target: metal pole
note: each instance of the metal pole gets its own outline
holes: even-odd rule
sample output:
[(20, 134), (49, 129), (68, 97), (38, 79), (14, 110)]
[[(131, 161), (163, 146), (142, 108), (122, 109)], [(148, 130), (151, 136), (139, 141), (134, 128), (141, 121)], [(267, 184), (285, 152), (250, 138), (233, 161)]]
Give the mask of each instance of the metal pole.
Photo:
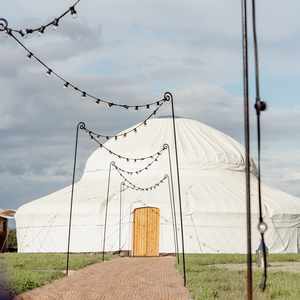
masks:
[(252, 260), (251, 230), (251, 193), (250, 170), (250, 137), (249, 114), (249, 79), (248, 56), (248, 33), (247, 10), (247, 0), (241, 0), (242, 16), (243, 56), (243, 78), (244, 100), (244, 124), (245, 146), (245, 157), (246, 163), (245, 168), (246, 190), (246, 213), (247, 235), (247, 300), (253, 300), (253, 283)]
[(171, 102), (172, 115), (174, 140), (175, 149), (176, 165), (177, 179), (178, 195), (179, 199), (180, 217), (181, 229), (182, 249), (182, 256), (183, 268), (184, 282), (184, 286), (186, 286), (186, 273), (185, 258), (184, 243), (183, 222), (182, 209), (181, 192), (180, 181), (179, 168), (179, 164), (177, 144), (176, 130), (175, 119), (174, 107), (173, 96), (169, 91), (164, 94), (164, 98)]
[(174, 219), (174, 210), (172, 197), (171, 188), (170, 179), (168, 175), (166, 175), (168, 182), (169, 193), (170, 203), (172, 217), (173, 229), (174, 239), (175, 253), (177, 258), (177, 262), (179, 265), (178, 258), (178, 251), (176, 241), (176, 229)]
[(78, 143), (79, 129), (86, 129), (85, 124), (84, 122), (80, 122), (77, 124), (76, 131), (75, 145), (74, 158), (73, 170), (72, 185), (71, 193), (70, 208), (69, 220), (68, 229), (68, 237), (67, 256), (66, 270), (66, 274), (68, 277), (69, 267), (70, 245), (71, 231), (72, 214), (73, 206), (74, 187), (75, 181), (76, 172), (77, 154)]
[(119, 253), (121, 253), (121, 225), (122, 209), (122, 194), (124, 185), (124, 181), (120, 183), (120, 196), (119, 201), (120, 199), (119, 206)]
[(168, 150), (169, 168), (171, 184), (172, 196), (172, 200), (173, 204), (175, 229), (176, 248), (177, 264), (181, 263), (180, 262), (179, 249), (178, 241), (177, 224), (176, 208), (175, 201), (174, 187), (173, 176), (171, 159), (170, 148), (169, 144), (165, 143), (163, 146), (164, 148)]
[(107, 189), (107, 197), (106, 201), (105, 216), (104, 228), (103, 237), (103, 246), (102, 257), (102, 261), (104, 261), (105, 246), (106, 238), (106, 232), (107, 222), (108, 204), (109, 199), (110, 185), (111, 171), (112, 167), (115, 163), (116, 162), (111, 162), (109, 168), (108, 184)]

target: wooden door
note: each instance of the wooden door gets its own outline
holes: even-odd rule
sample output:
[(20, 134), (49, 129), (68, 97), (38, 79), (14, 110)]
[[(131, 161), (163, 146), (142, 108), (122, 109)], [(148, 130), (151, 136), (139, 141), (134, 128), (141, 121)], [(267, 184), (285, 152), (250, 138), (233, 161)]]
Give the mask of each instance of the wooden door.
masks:
[(138, 208), (134, 210), (133, 229), (133, 256), (159, 256), (159, 234), (160, 216), (160, 212), (159, 208), (149, 207), (144, 207), (142, 208)]

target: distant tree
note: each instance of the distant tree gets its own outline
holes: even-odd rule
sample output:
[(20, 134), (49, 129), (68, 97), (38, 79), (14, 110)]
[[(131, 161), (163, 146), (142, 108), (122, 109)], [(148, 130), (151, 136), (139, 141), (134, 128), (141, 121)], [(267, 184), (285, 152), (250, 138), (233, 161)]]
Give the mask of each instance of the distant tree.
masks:
[(17, 249), (17, 242), (16, 233), (16, 229), (10, 229), (8, 233), (7, 246), (7, 248), (11, 251), (16, 251)]

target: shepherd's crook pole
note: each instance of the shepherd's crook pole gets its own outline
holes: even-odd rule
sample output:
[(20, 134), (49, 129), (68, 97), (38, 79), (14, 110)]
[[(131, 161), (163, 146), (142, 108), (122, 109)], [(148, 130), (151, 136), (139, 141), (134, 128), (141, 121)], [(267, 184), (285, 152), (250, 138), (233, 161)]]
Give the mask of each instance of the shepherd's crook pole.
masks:
[(116, 162), (111, 162), (109, 168), (108, 184), (107, 189), (107, 196), (106, 200), (105, 217), (104, 227), (103, 236), (103, 246), (102, 257), (102, 261), (104, 261), (105, 246), (106, 238), (106, 233), (107, 221), (108, 205), (109, 199), (110, 185), (111, 171), (112, 167), (115, 163)]
[(121, 227), (122, 211), (122, 194), (124, 187), (124, 182), (121, 182), (120, 185), (120, 191), (119, 202), (120, 200), (119, 205), (119, 255), (121, 252)]
[(74, 188), (76, 172), (77, 154), (78, 143), (79, 129), (85, 129), (85, 124), (84, 122), (80, 122), (77, 124), (76, 131), (75, 147), (74, 156), (73, 174), (72, 181), (71, 197), (70, 204), (70, 211), (68, 229), (68, 240), (67, 255), (66, 274), (68, 276), (69, 269), (69, 265), (70, 247), (71, 227), (72, 217), (73, 204)]
[(241, 0), (242, 8), (242, 22), (243, 44), (243, 77), (244, 99), (244, 118), (245, 152), (245, 157), (246, 163), (245, 167), (246, 185), (246, 210), (247, 238), (247, 300), (253, 300), (253, 285), (252, 262), (252, 257), (251, 234), (251, 193), (250, 186), (251, 188), (250, 177), (250, 137), (249, 114), (249, 79), (248, 56), (248, 34), (247, 11), (247, 0)]
[(183, 268), (184, 282), (184, 286), (186, 286), (186, 275), (185, 256), (184, 243), (183, 222), (182, 210), (181, 189), (180, 184), (179, 163), (178, 154), (177, 143), (176, 130), (175, 117), (174, 106), (173, 95), (169, 92), (164, 93), (164, 98), (169, 101), (171, 101), (172, 116), (173, 132), (174, 138), (175, 152), (176, 164), (177, 180), (178, 194), (179, 200), (180, 218), (181, 228), (182, 248), (182, 256)]
[(170, 179), (168, 175), (166, 175), (166, 176), (168, 183), (169, 194), (170, 202), (171, 213), (172, 217), (173, 229), (174, 240), (175, 252), (177, 259), (177, 264), (178, 262), (178, 254), (176, 236), (176, 228), (174, 218), (174, 207), (173, 203), (172, 194), (171, 188)]
[(175, 246), (177, 260), (177, 264), (181, 263), (180, 262), (179, 251), (178, 239), (177, 228), (177, 220), (176, 211), (175, 198), (174, 189), (173, 176), (171, 159), (170, 148), (169, 144), (165, 143), (163, 146), (164, 148), (168, 150), (168, 154), (169, 166), (170, 179), (169, 183), (171, 182), (172, 199), (173, 209), (174, 214), (173, 219), (175, 227), (175, 234), (176, 248)]

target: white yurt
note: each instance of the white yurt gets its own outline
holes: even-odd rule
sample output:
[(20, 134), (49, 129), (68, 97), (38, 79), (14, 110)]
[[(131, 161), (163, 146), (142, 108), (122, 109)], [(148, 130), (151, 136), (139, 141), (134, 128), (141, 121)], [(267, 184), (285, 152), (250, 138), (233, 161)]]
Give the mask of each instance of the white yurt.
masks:
[[(227, 135), (198, 121), (182, 118), (176, 118), (177, 135), (182, 202), (183, 226), (185, 249), (186, 253), (246, 253), (245, 159), (243, 146)], [(104, 147), (97, 147), (88, 160), (82, 177), (75, 185), (70, 247), (70, 252), (101, 252), (103, 245), (103, 237), (109, 170), (110, 163), (114, 161), (119, 168), (132, 172), (143, 168), (151, 162), (151, 158), (136, 162), (118, 158), (113, 153), (132, 158), (146, 157), (154, 155), (161, 150), (165, 143), (170, 145), (174, 184), (174, 194), (179, 246), (181, 250), (180, 222), (172, 119), (167, 117), (149, 120), (147, 126), (139, 127), (138, 131), (127, 135), (126, 138), (111, 139), (105, 142)], [(129, 250), (131, 254), (146, 255), (156, 250), (160, 253), (174, 253), (174, 230), (170, 199), (169, 186), (166, 180), (154, 189), (148, 191), (127, 189), (120, 194), (120, 183), (124, 180), (116, 169), (112, 167), (108, 203), (105, 251)], [(70, 186), (24, 205), (17, 210), (16, 219), (18, 246), (19, 252), (66, 252), (67, 248), (71, 187)], [(271, 253), (298, 253), (300, 248), (300, 199), (262, 184), (263, 210), (268, 229), (266, 233), (266, 243)], [(170, 175), (168, 152), (163, 150), (155, 162), (140, 174), (122, 173), (128, 180), (142, 189), (158, 183), (166, 174)], [(257, 179), (255, 175), (255, 167), (252, 162), (251, 188), (253, 238), (252, 242), (253, 252), (259, 247), (259, 235), (257, 229), (258, 216), (257, 193)]]

